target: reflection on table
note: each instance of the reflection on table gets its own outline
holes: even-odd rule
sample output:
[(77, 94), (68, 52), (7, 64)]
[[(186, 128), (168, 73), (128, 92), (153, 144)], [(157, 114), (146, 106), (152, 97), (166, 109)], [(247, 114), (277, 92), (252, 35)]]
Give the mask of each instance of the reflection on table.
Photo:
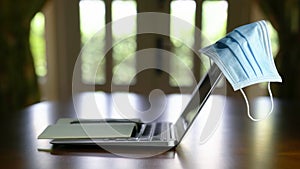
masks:
[[(147, 98), (136, 94), (118, 93), (114, 94), (100, 93), (93, 94), (87, 93), (78, 96), (75, 109), (72, 102), (59, 103), (55, 102), (43, 102), (34, 105), (17, 114), (4, 114), (1, 129), (2, 136), (0, 143), (1, 147), (0, 164), (3, 168), (99, 168), (197, 168), (265, 168), (300, 168), (300, 140), (298, 120), (300, 116), (298, 112), (300, 105), (296, 102), (275, 99), (274, 113), (267, 119), (261, 122), (253, 122), (247, 117), (245, 104), (243, 100), (217, 95), (213, 95), (201, 111), (195, 122), (179, 146), (162, 154), (148, 158), (131, 158), (119, 156), (95, 147), (52, 147), (47, 140), (37, 140), (37, 136), (49, 125), (55, 123), (59, 118), (68, 117), (91, 118), (133, 118), (140, 118), (146, 121), (158, 121), (163, 120), (173, 122), (177, 119), (189, 99), (190, 95), (168, 95), (162, 98), (155, 98), (155, 103)], [(251, 101), (252, 112), (263, 114), (269, 112), (270, 99), (262, 97)], [(202, 139), (203, 132), (208, 127), (206, 121), (210, 119), (211, 111), (222, 112), (220, 117), (210, 129), (206, 139)], [(97, 109), (91, 108), (91, 99), (96, 101)], [(128, 153), (139, 153), (129, 150)], [(161, 112), (149, 114), (158, 110)], [(155, 104), (163, 106), (158, 108)]]

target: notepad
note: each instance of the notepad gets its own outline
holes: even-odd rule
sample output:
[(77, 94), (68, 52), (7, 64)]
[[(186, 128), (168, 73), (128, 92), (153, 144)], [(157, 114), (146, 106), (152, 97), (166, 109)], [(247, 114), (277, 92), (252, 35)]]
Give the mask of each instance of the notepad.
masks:
[(84, 124), (80, 123), (72, 124), (60, 123), (56, 123), (58, 124), (48, 126), (38, 137), (38, 139), (79, 139), (100, 138), (126, 138), (131, 136), (137, 124), (133, 123), (114, 123), (110, 124), (104, 123), (90, 123)]

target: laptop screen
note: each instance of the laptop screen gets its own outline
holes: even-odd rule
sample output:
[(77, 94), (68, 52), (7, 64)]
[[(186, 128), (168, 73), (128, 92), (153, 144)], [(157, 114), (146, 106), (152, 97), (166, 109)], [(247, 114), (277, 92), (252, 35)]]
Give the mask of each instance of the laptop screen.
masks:
[(222, 73), (220, 69), (214, 64), (213, 64), (207, 73), (198, 84), (194, 90), (192, 94), (192, 95), (191, 99), (181, 115), (175, 124), (175, 127), (177, 131), (178, 137), (179, 142), (180, 142), (188, 129), (205, 103), (217, 84), (222, 77)]

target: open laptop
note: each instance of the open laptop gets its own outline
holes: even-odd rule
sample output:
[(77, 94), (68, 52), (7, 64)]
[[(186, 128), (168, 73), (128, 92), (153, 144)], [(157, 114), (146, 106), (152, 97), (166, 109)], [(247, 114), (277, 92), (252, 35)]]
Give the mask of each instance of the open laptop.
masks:
[[(112, 137), (102, 138), (90, 136), (90, 138), (56, 138), (51, 141), (52, 144), (57, 145), (94, 145), (96, 144), (102, 146), (126, 146), (149, 147), (162, 147), (171, 148), (177, 146), (181, 141), (196, 118), (196, 117), (212, 92), (219, 81), (223, 76), (219, 68), (215, 65), (214, 63), (206, 74), (197, 85), (194, 90), (191, 98), (185, 109), (183, 111), (179, 118), (174, 124), (169, 122), (141, 123), (140, 121), (124, 120), (120, 119), (112, 120), (114, 119), (99, 121), (78, 121), (74, 123), (82, 123), (83, 126), (85, 122), (86, 123), (99, 123), (104, 122), (116, 127), (123, 124), (128, 127), (133, 126), (134, 131), (133, 129), (129, 136), (123, 137)], [(105, 132), (103, 128), (97, 131), (99, 132)], [(43, 133), (38, 137), (43, 138)], [(122, 128), (119, 132), (121, 132)], [(80, 128), (76, 129), (79, 130)]]

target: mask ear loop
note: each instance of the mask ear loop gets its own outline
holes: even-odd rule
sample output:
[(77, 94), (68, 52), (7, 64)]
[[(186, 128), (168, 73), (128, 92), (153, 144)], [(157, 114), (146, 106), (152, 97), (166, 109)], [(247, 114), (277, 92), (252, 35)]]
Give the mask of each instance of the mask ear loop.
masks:
[(268, 82), (268, 90), (271, 102), (271, 107), (269, 112), (264, 118), (258, 119), (257, 119), (253, 117), (252, 116), (250, 112), (250, 109), (249, 102), (246, 95), (243, 90), (244, 89), (240, 89), (241, 92), (243, 96), (246, 103), (247, 108), (247, 112), (248, 116), (252, 121), (256, 121), (256, 122), (264, 120), (273, 112), (274, 105), (273, 101), (273, 97), (270, 85), (270, 82)]

